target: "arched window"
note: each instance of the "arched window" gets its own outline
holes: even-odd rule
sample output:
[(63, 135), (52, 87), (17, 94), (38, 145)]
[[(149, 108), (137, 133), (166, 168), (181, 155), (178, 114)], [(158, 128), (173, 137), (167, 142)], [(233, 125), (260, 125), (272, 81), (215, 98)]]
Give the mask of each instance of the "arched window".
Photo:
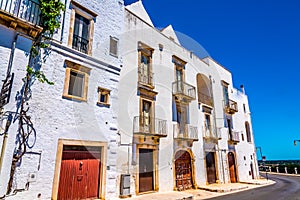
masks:
[(245, 126), (247, 138), (247, 142), (251, 142), (251, 134), (249, 122), (245, 122)]

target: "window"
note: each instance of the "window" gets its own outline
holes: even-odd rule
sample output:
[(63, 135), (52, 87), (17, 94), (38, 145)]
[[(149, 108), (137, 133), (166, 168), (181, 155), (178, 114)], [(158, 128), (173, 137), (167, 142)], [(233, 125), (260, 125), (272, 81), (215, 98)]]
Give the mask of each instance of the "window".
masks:
[(152, 57), (153, 49), (144, 44), (140, 43), (139, 44), (139, 82), (145, 85), (154, 87), (153, 79), (152, 66)]
[(100, 105), (110, 105), (109, 101), (110, 97), (110, 90), (104, 88), (98, 87), (98, 93), (99, 95), (97, 104)]
[(244, 113), (246, 113), (246, 105), (244, 103), (243, 106)]
[(87, 54), (88, 53), (89, 37), (89, 29), (90, 21), (82, 16), (76, 13), (75, 16), (75, 21), (73, 35), (72, 48)]
[(228, 87), (228, 83), (227, 83), (223, 81), (222, 82), (223, 92), (224, 104), (225, 106), (229, 106), (229, 96)]
[(211, 124), (210, 115), (206, 114), (205, 115), (205, 126), (206, 130), (212, 131), (211, 130)]
[(109, 52), (110, 50), (110, 55), (117, 57), (118, 55), (118, 39), (114, 37), (110, 37), (110, 48)]
[(247, 142), (251, 143), (251, 135), (249, 122), (245, 122), (245, 126), (247, 138)]
[(65, 61), (66, 65), (66, 71), (64, 87), (63, 97), (69, 99), (73, 99), (83, 101), (87, 101), (87, 99), (88, 77), (90, 72), (90, 69), (88, 68), (72, 62), (70, 61)]
[(71, 1), (72, 14), (71, 14), (68, 45), (72, 47), (72, 48), (81, 52), (87, 54), (91, 55), (94, 27), (94, 22), (97, 15), (97, 14), (87, 9), (76, 2), (75, 1)]

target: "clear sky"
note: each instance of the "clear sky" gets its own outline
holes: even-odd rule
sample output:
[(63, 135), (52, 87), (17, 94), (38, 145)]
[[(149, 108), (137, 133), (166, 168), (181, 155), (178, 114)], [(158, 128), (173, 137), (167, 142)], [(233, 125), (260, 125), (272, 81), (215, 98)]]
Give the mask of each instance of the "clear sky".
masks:
[[(176, 31), (183, 33), (194, 39), (205, 48), (209, 55), (232, 72), (235, 88), (244, 83), (246, 92), (249, 98), (256, 147), (260, 146), (264, 155), (270, 160), (279, 159), (300, 159), (300, 142), (297, 146), (293, 146), (293, 139), (300, 139), (300, 0), (294, 0), (215, 0), (184, 0), (143, 0), (144, 5), (156, 27), (164, 27), (171, 24)], [(135, 2), (137, 0), (125, 0), (125, 5)]]

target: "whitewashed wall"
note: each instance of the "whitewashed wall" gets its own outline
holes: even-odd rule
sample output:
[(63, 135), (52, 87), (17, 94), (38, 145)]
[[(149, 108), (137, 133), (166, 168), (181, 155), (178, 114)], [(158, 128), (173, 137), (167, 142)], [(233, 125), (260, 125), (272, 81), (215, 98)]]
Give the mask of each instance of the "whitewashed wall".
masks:
[[(57, 31), (51, 53), (47, 60), (43, 65), (43, 70), (49, 80), (55, 82), (55, 86), (39, 83), (37, 80), (32, 89), (32, 99), (29, 101), (30, 109), (29, 113), (34, 124), (37, 134), (36, 145), (30, 151), (32, 152), (41, 153), (41, 158), (40, 167), (38, 171), (39, 160), (39, 156), (35, 154), (26, 154), (23, 158), (20, 166), (17, 167), (13, 189), (20, 189), (24, 188), (28, 178), (28, 174), (34, 172), (37, 176), (36, 182), (30, 183), (28, 191), (19, 192), (15, 195), (9, 197), (6, 199), (36, 199), (39, 194), (41, 199), (50, 199), (51, 197), (58, 139), (68, 139), (92, 141), (99, 141), (108, 143), (106, 170), (106, 184), (104, 188), (106, 192), (106, 199), (114, 198), (118, 192), (116, 190), (116, 175), (117, 133), (118, 87), (121, 59), (109, 55), (109, 42), (110, 36), (120, 38), (123, 24), (123, 20), (124, 8), (123, 1), (115, 0), (106, 1), (102, 0), (85, 1), (81, 0), (75, 1), (88, 9), (98, 14), (95, 20), (92, 57), (86, 56), (67, 47), (69, 32), (71, 11), (70, 0), (67, 0), (67, 5), (65, 16), (65, 26)], [(78, 102), (62, 98), (65, 76), (65, 61), (66, 59), (82, 65), (91, 68), (88, 86), (88, 98), (87, 102)], [(25, 76), (25, 67), (28, 61), (22, 49), (29, 49), (29, 45), (25, 45), (24, 41), (21, 43), (19, 38), (13, 64), (13, 70), (15, 77), (11, 99), (11, 103), (5, 107), (5, 111), (15, 111), (16, 109), (14, 97), (21, 88), (22, 83), (21, 78)], [(10, 127), (8, 146), (7, 145), (3, 168), (0, 179), (0, 196), (4, 196), (9, 177), (12, 154), (14, 149), (15, 133), (17, 122)], [(8, 61), (11, 43), (15, 33), (7, 28), (1, 26), (0, 49), (1, 78), (3, 80)], [(111, 90), (110, 103), (110, 107), (101, 107), (96, 105), (98, 98), (98, 85)], [(64, 34), (61, 39), (61, 33), (62, 29)], [(62, 43), (59, 42), (62, 39)]]

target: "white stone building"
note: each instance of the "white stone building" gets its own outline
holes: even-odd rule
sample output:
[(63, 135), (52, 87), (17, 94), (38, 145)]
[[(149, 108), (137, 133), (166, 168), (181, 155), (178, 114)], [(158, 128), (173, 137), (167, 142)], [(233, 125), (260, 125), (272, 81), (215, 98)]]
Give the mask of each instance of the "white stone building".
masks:
[(17, 117), (19, 97), (22, 92), (22, 79), (26, 73), (25, 69), (32, 40), (41, 29), (38, 25), (38, 13), (22, 14), (27, 6), (35, 5), (36, 0), (28, 0), (29, 4), (14, 9), (16, 0), (0, 0), (0, 75), (1, 81), (15, 73), (9, 103), (3, 106), (0, 123), (0, 147), (1, 153), (0, 176), (0, 197), (4, 196), (8, 199), (65, 199), (88, 198), (113, 199), (153, 191), (159, 192), (188, 189), (211, 183), (224, 183), (246, 181), (257, 178), (258, 173), (248, 100), (244, 92), (234, 88), (230, 72), (210, 57), (200, 58), (182, 46), (171, 25), (162, 30), (156, 29), (140, 1), (125, 7), (122, 0), (96, 0), (92, 1), (76, 0), (65, 0), (66, 9), (61, 18), (61, 26), (54, 35), (50, 53), (42, 67), (49, 80), (55, 82), (53, 86), (36, 82), (31, 86), (32, 94), (28, 114), (33, 122), (36, 135), (31, 134), (28, 140), (28, 148), (26, 153), (18, 163), (13, 179), (12, 191), (6, 195), (17, 138), (18, 121), (13, 121), (8, 131), (8, 137), (2, 134), (7, 123), (9, 113)]
[[(121, 67), (121, 61), (118, 50), (119, 40), (122, 31), (124, 7), (123, 1), (115, 0), (106, 1), (100, 0), (91, 1), (77, 0), (65, 0), (66, 10), (61, 15), (61, 28), (55, 33), (51, 48), (51, 53), (43, 64), (42, 69), (49, 80), (55, 82), (53, 86), (36, 81), (32, 87), (32, 97), (29, 101), (29, 115), (36, 131), (36, 137), (32, 133), (28, 141), (30, 147), (19, 162), (13, 180), (12, 190), (6, 199), (56, 199), (97, 198), (108, 199), (116, 196), (117, 192), (115, 187), (117, 174), (116, 167), (117, 137), (118, 84)], [(5, 80), (11, 52), (14, 52), (11, 71), (14, 75), (10, 102), (4, 106), (3, 113), (18, 111), (15, 98), (21, 92), (26, 66), (28, 62), (28, 55), (31, 45), (31, 38), (42, 29), (39, 25), (39, 11), (37, 1), (0, 0), (0, 17), (0, 70), (1, 80)], [(7, 145), (2, 145), (5, 136), (0, 136), (1, 142), (0, 148), (4, 153), (1, 162), (0, 189), (0, 197), (5, 196), (10, 176), (10, 170), (15, 146), (18, 121), (11, 125), (8, 134)], [(6, 118), (2, 116), (2, 128), (6, 123)], [(16, 41), (16, 48), (12, 51), (14, 41)], [(19, 8), (17, 3), (21, 3)]]
[[(247, 97), (244, 92), (244, 87), (241, 91), (233, 88), (232, 76), (229, 71), (209, 57), (199, 58), (182, 46), (172, 26), (159, 30), (155, 28), (141, 1), (136, 2), (125, 7), (124, 33), (121, 51), (122, 53), (123, 67), (121, 73), (119, 91), (119, 110), (118, 114), (119, 134), (118, 169), (123, 176), (119, 177), (121, 196), (136, 195), (151, 191), (157, 191), (161, 192), (194, 188), (203, 185), (214, 183), (229, 183), (247, 181), (258, 178), (258, 173), (253, 136), (251, 128), (251, 120)], [(128, 185), (124, 187), (122, 182), (125, 177), (130, 177), (130, 191)]]

